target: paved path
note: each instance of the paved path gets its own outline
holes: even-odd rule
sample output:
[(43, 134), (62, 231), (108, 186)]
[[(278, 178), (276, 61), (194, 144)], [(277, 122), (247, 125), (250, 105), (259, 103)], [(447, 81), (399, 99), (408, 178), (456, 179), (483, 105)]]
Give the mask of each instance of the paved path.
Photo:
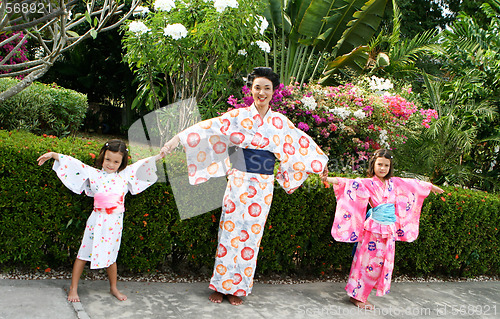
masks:
[(445, 318), (453, 319), (468, 318), (500, 318), (500, 281), (467, 282), (393, 283), (391, 293), (382, 297), (371, 296), (370, 300), (375, 304), (377, 310), (369, 311), (359, 310), (350, 303), (343, 290), (344, 283), (326, 283), (288, 284), (273, 285), (256, 283), (251, 296), (244, 298), (244, 304), (240, 306), (232, 306), (226, 300), (221, 304), (214, 304), (208, 301), (209, 290), (208, 283), (171, 283), (119, 282), (119, 289), (128, 296), (128, 301), (120, 302), (109, 294), (109, 286), (107, 281), (81, 281), (79, 291), (81, 303), (70, 303), (66, 301), (66, 292), (70, 284), (70, 280), (18, 280), (0, 279), (0, 319), (29, 319), (33, 318), (68, 319), (78, 318), (82, 319), (159, 318), (246, 318), (250, 319), (259, 318), (285, 319), (302, 318)]

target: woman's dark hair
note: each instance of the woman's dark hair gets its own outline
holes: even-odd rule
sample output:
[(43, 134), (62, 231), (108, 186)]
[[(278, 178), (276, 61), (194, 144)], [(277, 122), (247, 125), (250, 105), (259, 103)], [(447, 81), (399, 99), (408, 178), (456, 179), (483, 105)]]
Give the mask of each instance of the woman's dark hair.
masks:
[(273, 87), (273, 91), (277, 89), (278, 88), (280, 84), (280, 80), (278, 74), (274, 73), (271, 67), (255, 67), (252, 72), (248, 75), (246, 84), (248, 87), (252, 87), (253, 83), (253, 81), (257, 78), (263, 77), (266, 78), (272, 82)]
[(114, 152), (118, 152), (122, 154), (122, 161), (120, 167), (118, 168), (118, 172), (119, 172), (126, 168), (128, 164), (128, 150), (126, 144), (122, 141), (118, 139), (108, 140), (101, 149), (99, 154), (96, 160), (96, 166), (101, 169), (104, 161), (105, 152), (108, 150)]
[(389, 171), (385, 177), (384, 179), (388, 179), (393, 176), (393, 157), (392, 152), (386, 149), (377, 149), (372, 156), (369, 161), (369, 168), (368, 166), (367, 175), (372, 178), (375, 174), (374, 169), (375, 163), (377, 158), (382, 157), (383, 157), (390, 160), (390, 167)]

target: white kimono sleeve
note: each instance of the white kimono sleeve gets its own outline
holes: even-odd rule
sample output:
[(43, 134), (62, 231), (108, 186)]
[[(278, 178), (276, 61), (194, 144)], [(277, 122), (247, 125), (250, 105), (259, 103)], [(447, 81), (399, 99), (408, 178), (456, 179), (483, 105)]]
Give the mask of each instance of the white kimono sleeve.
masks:
[(156, 166), (156, 155), (148, 158), (137, 161), (137, 162), (127, 166), (120, 174), (124, 176), (128, 183), (128, 189), (130, 193), (134, 195), (139, 193), (143, 191), (153, 184), (157, 181)]
[(89, 179), (93, 171), (96, 171), (96, 169), (81, 162), (73, 157), (61, 154), (57, 154), (59, 155), (59, 160), (55, 160), (53, 165), (53, 169), (56, 173), (59, 178), (66, 187), (75, 193), (80, 194), (85, 190), (86, 195), (90, 196), (94, 196), (94, 194), (90, 187)]

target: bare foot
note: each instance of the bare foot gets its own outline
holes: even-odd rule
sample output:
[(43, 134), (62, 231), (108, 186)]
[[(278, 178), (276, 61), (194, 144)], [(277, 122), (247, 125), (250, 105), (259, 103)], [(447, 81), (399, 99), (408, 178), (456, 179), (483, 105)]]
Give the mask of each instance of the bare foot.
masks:
[(350, 302), (357, 306), (358, 307), (362, 309), (371, 310), (372, 310), (375, 308), (374, 305), (367, 301), (365, 302), (360, 301), (354, 298), (350, 297)]
[(110, 289), (111, 294), (115, 296), (118, 300), (123, 301), (127, 300), (127, 296), (123, 294), (116, 288), (112, 289)]
[(68, 295), (67, 300), (71, 302), (80, 302), (80, 299), (78, 295), (76, 287), (74, 290), (71, 286)]
[(238, 297), (233, 295), (227, 294), (229, 295), (226, 295), (230, 304), (235, 305), (240, 305), (244, 302)]
[(221, 303), (223, 299), (223, 294), (219, 292), (214, 292), (209, 296), (209, 300), (214, 303)]

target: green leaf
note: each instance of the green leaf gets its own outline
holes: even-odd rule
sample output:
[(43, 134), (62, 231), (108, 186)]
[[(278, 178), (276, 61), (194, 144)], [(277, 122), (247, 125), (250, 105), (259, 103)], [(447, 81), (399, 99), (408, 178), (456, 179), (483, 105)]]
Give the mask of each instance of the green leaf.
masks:
[(93, 28), (90, 30), (90, 35), (93, 36), (91, 37), (95, 39), (97, 36), (97, 31)]

